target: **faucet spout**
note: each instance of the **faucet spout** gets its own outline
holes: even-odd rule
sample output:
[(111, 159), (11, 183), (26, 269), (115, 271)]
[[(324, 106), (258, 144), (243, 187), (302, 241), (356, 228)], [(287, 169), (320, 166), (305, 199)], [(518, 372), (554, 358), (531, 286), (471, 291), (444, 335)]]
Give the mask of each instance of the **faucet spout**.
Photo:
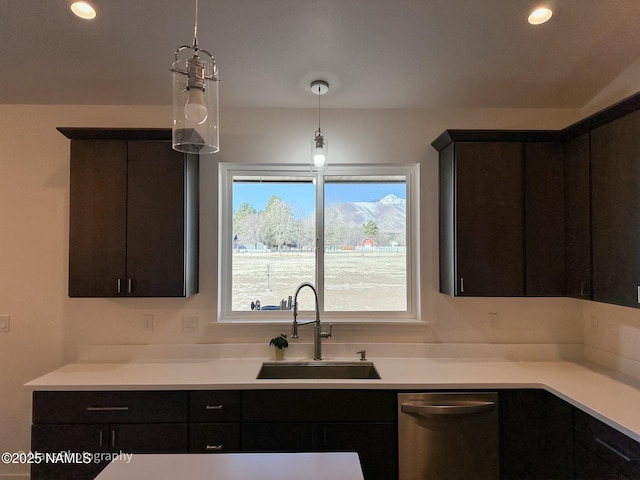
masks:
[[(317, 290), (313, 284), (308, 282), (303, 282), (295, 289), (293, 304), (293, 320), (291, 336), (293, 338), (299, 338), (298, 331), (298, 326), (314, 323), (314, 360), (322, 360), (321, 347), (321, 338), (328, 338), (332, 336), (332, 324), (330, 324), (329, 332), (323, 332), (321, 328), (319, 306)], [(305, 287), (309, 287), (312, 291), (314, 295), (315, 305), (315, 320), (311, 322), (301, 323), (297, 323), (298, 309), (298, 305), (297, 298), (300, 290)]]

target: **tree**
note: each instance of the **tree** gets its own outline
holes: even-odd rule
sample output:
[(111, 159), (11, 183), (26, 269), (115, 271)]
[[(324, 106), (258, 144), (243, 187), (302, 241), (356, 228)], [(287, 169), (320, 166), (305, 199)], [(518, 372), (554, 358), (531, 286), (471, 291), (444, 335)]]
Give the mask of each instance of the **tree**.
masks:
[(371, 220), (364, 225), (364, 230), (365, 236), (375, 239), (379, 232), (379, 228), (378, 225), (373, 221)]
[(264, 216), (263, 237), (266, 243), (277, 248), (279, 252), (282, 246), (292, 241), (294, 230), (294, 219), (290, 207), (280, 198), (274, 195), (269, 200), (265, 209)]
[(257, 213), (255, 208), (247, 202), (242, 202), (234, 214), (233, 219), (233, 233), (239, 233), (239, 228), (238, 226), (242, 220), (251, 215), (255, 215)]
[(239, 219), (235, 228), (235, 231), (238, 237), (238, 243), (244, 244), (249, 243), (253, 244), (257, 249), (259, 242), (263, 241), (262, 234), (262, 229), (264, 222), (264, 212), (258, 212), (256, 213), (248, 214)]

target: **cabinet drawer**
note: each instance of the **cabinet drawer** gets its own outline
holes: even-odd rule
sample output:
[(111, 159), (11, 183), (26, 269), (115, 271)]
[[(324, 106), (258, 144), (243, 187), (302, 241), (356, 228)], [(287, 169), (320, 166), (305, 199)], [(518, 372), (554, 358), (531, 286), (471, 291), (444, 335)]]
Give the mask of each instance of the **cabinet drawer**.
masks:
[(396, 397), (393, 391), (339, 390), (253, 390), (243, 392), (243, 399), (242, 416), (244, 421), (255, 422), (325, 422), (329, 421), (352, 422), (387, 421), (396, 422)]
[(210, 453), (240, 451), (240, 423), (211, 423), (209, 424), (191, 424), (189, 438), (189, 453)]
[(202, 423), (231, 422), (240, 420), (241, 393), (236, 391), (192, 391), (190, 394), (190, 421), (193, 423)]
[(585, 413), (581, 411), (576, 411), (575, 420), (576, 442), (612, 466), (619, 472), (632, 479), (640, 479), (640, 444), (632, 439)]
[(38, 391), (33, 394), (33, 424), (52, 423), (136, 423), (188, 422), (188, 393), (180, 391), (160, 392), (156, 391), (148, 392), (42, 392)]

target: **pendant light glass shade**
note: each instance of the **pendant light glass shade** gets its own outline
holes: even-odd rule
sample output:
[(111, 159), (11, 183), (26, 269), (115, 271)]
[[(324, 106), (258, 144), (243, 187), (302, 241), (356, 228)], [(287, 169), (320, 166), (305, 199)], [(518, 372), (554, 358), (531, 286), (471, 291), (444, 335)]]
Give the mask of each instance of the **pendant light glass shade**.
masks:
[(193, 45), (179, 47), (175, 52), (175, 56), (171, 71), (173, 72), (173, 111), (172, 144), (173, 149), (183, 153), (204, 154), (215, 153), (219, 151), (219, 140), (218, 75), (217, 66), (214, 59), (210, 53), (198, 47), (197, 36), (197, 0), (196, 1), (196, 16)]
[(318, 168), (322, 168), (325, 166), (328, 155), (328, 144), (326, 139), (320, 130), (316, 130), (315, 138), (312, 141), (312, 161), (313, 167)]
[(318, 126), (311, 144), (311, 162), (312, 168), (319, 169), (325, 167), (328, 156), (328, 143), (321, 130), (320, 123), (320, 96), (328, 92), (329, 88), (328, 82), (321, 80), (316, 80), (311, 83), (311, 91), (318, 96)]

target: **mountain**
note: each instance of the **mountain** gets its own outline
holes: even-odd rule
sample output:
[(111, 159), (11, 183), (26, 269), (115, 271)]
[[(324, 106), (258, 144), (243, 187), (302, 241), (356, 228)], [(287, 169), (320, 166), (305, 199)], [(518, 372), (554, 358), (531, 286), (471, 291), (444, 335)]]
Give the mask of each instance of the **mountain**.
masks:
[(333, 212), (329, 214), (339, 222), (363, 225), (370, 221), (376, 222), (381, 232), (400, 232), (405, 230), (406, 226), (406, 200), (400, 198), (392, 194), (390, 194), (382, 198), (374, 201), (358, 202), (347, 202), (335, 205), (329, 208)]

